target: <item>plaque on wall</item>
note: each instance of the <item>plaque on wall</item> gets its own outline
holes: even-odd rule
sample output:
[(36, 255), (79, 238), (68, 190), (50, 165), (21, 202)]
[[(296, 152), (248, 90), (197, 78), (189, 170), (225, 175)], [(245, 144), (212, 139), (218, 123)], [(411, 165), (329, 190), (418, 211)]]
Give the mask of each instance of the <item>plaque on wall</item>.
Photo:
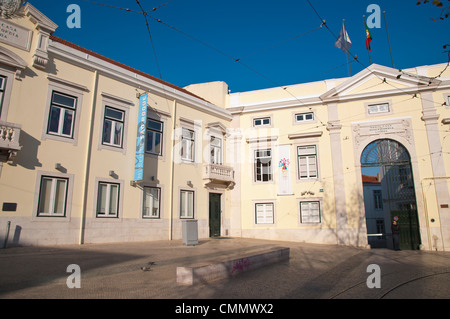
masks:
[(2, 42), (18, 48), (23, 50), (30, 51), (32, 36), (32, 31), (25, 28), (14, 23), (0, 18), (0, 42)]

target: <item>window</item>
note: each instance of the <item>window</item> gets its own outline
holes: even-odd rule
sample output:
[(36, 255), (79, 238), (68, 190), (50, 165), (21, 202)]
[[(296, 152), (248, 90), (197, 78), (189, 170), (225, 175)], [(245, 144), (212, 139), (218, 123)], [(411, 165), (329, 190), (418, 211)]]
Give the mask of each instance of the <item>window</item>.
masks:
[(259, 118), (253, 119), (253, 125), (254, 127), (261, 126), (267, 126), (271, 124), (271, 119), (270, 117), (267, 117), (263, 118)]
[(382, 195), (381, 190), (373, 190), (374, 202), (374, 208), (377, 209), (382, 209), (383, 207), (382, 199)]
[(180, 218), (194, 218), (194, 191), (181, 190), (180, 193)]
[(316, 178), (318, 177), (317, 160), (316, 146), (299, 146), (298, 149), (298, 159), (299, 175), (300, 179), (305, 179)]
[(195, 143), (195, 133), (194, 131), (183, 128), (182, 127), (182, 131), (181, 152), (181, 156), (182, 160), (192, 161), (193, 162), (194, 161)]
[(255, 175), (255, 181), (258, 182), (265, 182), (272, 181), (272, 171), (271, 160), (272, 162), (271, 154), (271, 150), (269, 149), (267, 150), (256, 150), (255, 153), (255, 169), (254, 167)]
[(308, 112), (310, 113), (306, 113), (296, 114), (295, 116), (296, 122), (300, 122), (313, 121), (314, 119), (314, 113), (312, 112)]
[(143, 213), (143, 217), (146, 218), (160, 218), (160, 203), (161, 189), (156, 187), (144, 187), (144, 194)]
[(320, 209), (320, 202), (318, 201), (312, 201), (308, 202), (301, 202), (300, 205), (300, 222), (303, 223), (319, 223), (321, 222)]
[(274, 222), (274, 204), (272, 203), (259, 203), (255, 204), (255, 218), (256, 224), (273, 224)]
[(222, 140), (219, 138), (212, 136), (211, 135), (210, 146), (210, 151), (211, 155), (210, 162), (212, 164), (216, 164), (221, 165), (222, 163)]
[(119, 184), (102, 182), (99, 182), (97, 202), (97, 217), (118, 217), (119, 199)]
[(117, 147), (122, 147), (123, 136), (124, 118), (124, 112), (110, 107), (105, 107), (104, 119), (103, 130), (102, 144)]
[(383, 103), (381, 104), (376, 104), (368, 105), (368, 113), (371, 114), (385, 113), (389, 113), (390, 111), (389, 103)]
[(0, 117), (1, 117), (3, 102), (4, 97), (6, 88), (6, 77), (0, 76)]
[(147, 129), (146, 152), (159, 155), (162, 155), (162, 146), (163, 128), (163, 124), (162, 122), (150, 119), (147, 119)]
[(49, 115), (49, 120), (48, 124), (47, 133), (64, 137), (72, 138), (73, 136), (74, 119), (76, 110), (77, 98), (72, 96), (71, 96), (54, 91), (52, 93), (50, 110)]
[(382, 219), (376, 219), (376, 230), (377, 234), (383, 234), (385, 233), (385, 229), (384, 220)]
[(39, 196), (38, 211), (38, 216), (50, 216), (65, 217), (68, 180), (69, 179), (46, 176), (42, 176), (41, 179)]

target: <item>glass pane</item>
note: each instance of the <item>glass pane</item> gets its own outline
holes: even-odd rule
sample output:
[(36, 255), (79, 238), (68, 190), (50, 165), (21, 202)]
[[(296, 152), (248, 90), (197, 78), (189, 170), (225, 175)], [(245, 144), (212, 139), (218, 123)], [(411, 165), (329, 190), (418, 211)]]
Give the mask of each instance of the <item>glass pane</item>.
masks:
[(269, 118), (265, 118), (264, 120), (263, 118), (263, 124), (265, 125), (270, 124), (270, 119)]
[(297, 117), (297, 121), (303, 121), (304, 120), (304, 116), (302, 114), (300, 115), (295, 116)]
[(63, 129), (62, 134), (70, 136), (72, 135), (72, 131), (73, 115), (74, 112), (66, 109), (64, 113)]
[(313, 114), (311, 113), (307, 114), (305, 116), (306, 121), (307, 120), (312, 120), (313, 118)]
[(114, 139), (114, 145), (121, 146), (122, 144), (122, 135), (123, 123), (115, 122)]
[(187, 192), (181, 191), (180, 206), (180, 215), (181, 217), (185, 217), (187, 216), (186, 207), (186, 200)]
[(214, 146), (221, 147), (221, 140), (220, 138), (212, 137), (211, 136), (211, 140), (210, 144)]
[(193, 217), (193, 208), (194, 210), (193, 201), (193, 192), (189, 192), (187, 193), (188, 199), (188, 204), (187, 202), (188, 208), (187, 206), (188, 210), (188, 217)]
[(107, 185), (105, 184), (99, 184), (98, 195), (97, 208), (97, 212), (100, 214), (105, 214), (106, 200), (107, 189)]
[(151, 212), (152, 213), (152, 217), (159, 217), (159, 204), (160, 200), (159, 198), (160, 194), (160, 190), (156, 188), (152, 188), (151, 190), (153, 203), (153, 208)]
[(162, 123), (160, 122), (148, 119), (147, 126), (147, 128), (159, 131), (162, 131)]
[(60, 215), (64, 215), (65, 207), (66, 189), (66, 185), (67, 181), (63, 180), (57, 180), (56, 183), (55, 200), (54, 209), (54, 213)]
[(118, 185), (110, 185), (110, 199), (109, 214), (112, 215), (117, 215), (118, 205), (118, 189), (119, 189)]
[(76, 100), (75, 98), (64, 95), (54, 92), (53, 91), (53, 96), (52, 103), (54, 103), (68, 107), (73, 108), (75, 108), (75, 104)]
[(110, 120), (105, 119), (104, 123), (103, 134), (103, 142), (108, 143), (112, 142), (111, 141), (111, 131), (112, 121)]
[(149, 188), (144, 188), (144, 205), (143, 216), (150, 216), (150, 215), (152, 208), (153, 203), (151, 189)]
[(6, 81), (6, 80), (5, 78), (0, 76), (0, 90), (4, 90), (4, 85)]
[(155, 152), (154, 150), (153, 137), (155, 133), (152, 131), (147, 131), (146, 151), (149, 152)]
[(40, 193), (39, 206), (39, 213), (43, 213), (44, 214), (49, 213), (50, 207), (50, 200), (52, 183), (52, 179), (44, 178), (42, 180)]
[(315, 148), (315, 146), (307, 146), (303, 147), (298, 147), (298, 155), (307, 155), (314, 154), (316, 153)]
[(254, 125), (257, 126), (261, 125), (262, 124), (260, 119), (256, 119), (255, 121), (254, 119)]
[(188, 139), (194, 139), (194, 132), (183, 128), (182, 131), (182, 137)]
[(124, 112), (120, 111), (110, 108), (107, 107), (105, 111), (105, 116), (111, 118), (121, 121), (123, 121), (123, 116)]
[(186, 155), (187, 151), (186, 149), (187, 147), (187, 142), (184, 138), (181, 142), (181, 151), (180, 153), (182, 158), (185, 159), (186, 159)]
[(154, 152), (158, 154), (161, 154), (161, 139), (162, 135), (159, 133), (155, 133), (155, 139)]
[(48, 130), (49, 132), (58, 133), (59, 121), (60, 117), (61, 109), (57, 107), (51, 107), (50, 113), (49, 126)]

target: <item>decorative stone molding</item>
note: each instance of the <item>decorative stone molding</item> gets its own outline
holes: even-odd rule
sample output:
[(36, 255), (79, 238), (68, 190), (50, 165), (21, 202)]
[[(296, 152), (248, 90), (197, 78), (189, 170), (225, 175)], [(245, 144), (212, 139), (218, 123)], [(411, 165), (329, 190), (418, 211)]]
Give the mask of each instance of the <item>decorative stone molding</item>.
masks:
[(398, 119), (382, 121), (372, 121), (356, 123), (352, 125), (352, 128), (354, 141), (357, 147), (366, 139), (371, 136), (378, 135), (382, 134), (388, 137), (390, 135), (400, 136), (407, 140), (410, 143), (412, 143), (412, 124), (410, 118), (405, 118), (403, 119)]
[(54, 33), (58, 26), (49, 19), (38, 10), (30, 4), (28, 2), (25, 8), (25, 13), (35, 25), (38, 32), (37, 46), (35, 52), (33, 56), (33, 66), (39, 69), (44, 69), (47, 65), (49, 60), (48, 53), (48, 47), (50, 35)]

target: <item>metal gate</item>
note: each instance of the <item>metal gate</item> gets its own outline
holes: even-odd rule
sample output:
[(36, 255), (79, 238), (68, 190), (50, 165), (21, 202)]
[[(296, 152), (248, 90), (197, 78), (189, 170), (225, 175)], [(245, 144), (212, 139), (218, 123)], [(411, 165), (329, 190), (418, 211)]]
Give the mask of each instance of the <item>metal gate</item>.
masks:
[(361, 167), (379, 167), (383, 205), (386, 209), (387, 215), (384, 220), (384, 234), (388, 241), (392, 240), (390, 228), (394, 216), (399, 217), (400, 233), (400, 249), (419, 249), (421, 242), (419, 228), (414, 184), (409, 153), (404, 146), (394, 140), (386, 139), (374, 141), (365, 148), (361, 156)]

